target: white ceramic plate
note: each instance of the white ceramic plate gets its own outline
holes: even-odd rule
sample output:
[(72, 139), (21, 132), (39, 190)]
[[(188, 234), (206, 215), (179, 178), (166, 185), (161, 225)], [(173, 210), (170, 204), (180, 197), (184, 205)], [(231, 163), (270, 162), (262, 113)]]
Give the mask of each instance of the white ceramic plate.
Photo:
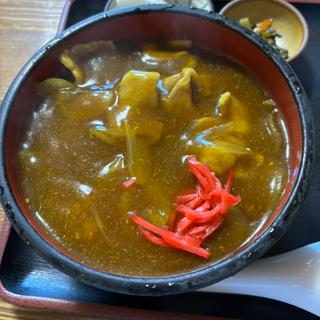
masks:
[(116, 8), (124, 7), (129, 6), (147, 4), (177, 4), (206, 10), (211, 11), (213, 10), (213, 6), (210, 0), (109, 0), (105, 8), (106, 10), (110, 10)]

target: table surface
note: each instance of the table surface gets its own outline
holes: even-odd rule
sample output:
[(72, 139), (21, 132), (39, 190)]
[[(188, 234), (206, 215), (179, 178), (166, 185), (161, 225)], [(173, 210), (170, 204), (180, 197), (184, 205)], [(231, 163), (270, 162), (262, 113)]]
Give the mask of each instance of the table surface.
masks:
[[(65, 0), (0, 0), (0, 101), (2, 101), (8, 87), (19, 70), (35, 51), (51, 38), (55, 35), (59, 22)], [(14, 306), (0, 300), (0, 320), (9, 319), (29, 320), (38, 319), (54, 320), (59, 319), (91, 319), (87, 317), (64, 315), (37, 309), (27, 309)], [(0, 206), (0, 225), (2, 225), (4, 214)]]

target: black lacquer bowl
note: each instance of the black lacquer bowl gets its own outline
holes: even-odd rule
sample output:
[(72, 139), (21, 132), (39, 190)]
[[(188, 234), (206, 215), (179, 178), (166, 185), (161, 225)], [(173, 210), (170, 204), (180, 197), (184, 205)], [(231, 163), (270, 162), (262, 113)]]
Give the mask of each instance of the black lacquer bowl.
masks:
[[(265, 253), (284, 233), (293, 220), (306, 194), (312, 175), (314, 152), (314, 133), (312, 116), (304, 90), (291, 67), (267, 44), (252, 32), (225, 17), (213, 13), (181, 7), (152, 5), (111, 11), (93, 16), (68, 29), (56, 37), (36, 53), (20, 72), (11, 86), (2, 104), (0, 119), (0, 141), (1, 145), (0, 170), (0, 196), (3, 207), (12, 224), (22, 238), (36, 249), (56, 267), (77, 279), (91, 285), (115, 292), (138, 295), (164, 295), (181, 293), (191, 291), (219, 281), (236, 273)], [(20, 136), (31, 112), (30, 105), (36, 87), (39, 82), (56, 74), (59, 67), (59, 56), (63, 50), (81, 42), (105, 39), (143, 39), (173, 39), (191, 39), (196, 45), (204, 47), (216, 54), (224, 55), (238, 61), (254, 74), (265, 87), (281, 110), (288, 129), (290, 147), (289, 176), (285, 191), (275, 211), (253, 237), (237, 250), (222, 260), (187, 273), (164, 277), (152, 278), (127, 277), (104, 273), (82, 264), (44, 232), (35, 219), (24, 200), (15, 167)]]

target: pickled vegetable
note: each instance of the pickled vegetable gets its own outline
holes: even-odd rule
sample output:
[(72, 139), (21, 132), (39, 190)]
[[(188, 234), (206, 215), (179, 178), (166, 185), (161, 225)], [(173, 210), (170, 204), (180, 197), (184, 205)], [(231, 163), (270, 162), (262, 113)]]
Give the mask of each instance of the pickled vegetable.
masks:
[(284, 59), (288, 59), (289, 55), (289, 53), (287, 49), (280, 47), (277, 43), (277, 38), (281, 38), (281, 35), (272, 27), (272, 23), (273, 23), (272, 19), (270, 18), (265, 19), (255, 24), (251, 24), (251, 23), (248, 17), (244, 17), (239, 20), (239, 23), (243, 26), (247, 28), (251, 29), (269, 43), (283, 58)]

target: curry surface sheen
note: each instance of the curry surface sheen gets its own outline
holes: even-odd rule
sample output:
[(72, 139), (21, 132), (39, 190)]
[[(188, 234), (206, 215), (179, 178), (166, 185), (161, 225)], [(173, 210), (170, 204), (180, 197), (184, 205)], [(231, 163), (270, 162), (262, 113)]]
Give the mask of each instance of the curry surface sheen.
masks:
[[(63, 54), (60, 60), (73, 75), (65, 70), (72, 82), (56, 78), (49, 79), (39, 85), (31, 120), (21, 141), (18, 165), (19, 174), (26, 201), (41, 226), (76, 259), (99, 270), (117, 274), (135, 276), (159, 276), (186, 272), (222, 258), (231, 253), (249, 239), (275, 208), (282, 194), (288, 176), (287, 147), (284, 125), (275, 105), (257, 81), (240, 66), (230, 61), (205, 52), (185, 41), (172, 41), (165, 44), (149, 43), (113, 43), (109, 41), (97, 41), (92, 43), (80, 44)], [(235, 171), (235, 183), (232, 192), (241, 196), (241, 204), (230, 209), (224, 224), (205, 242), (211, 253), (209, 262), (191, 254), (153, 245), (144, 239), (137, 227), (128, 218), (128, 212), (133, 211), (158, 226), (165, 225), (174, 207), (175, 196), (196, 185), (184, 161), (186, 156), (194, 153), (200, 162), (207, 163), (223, 182), (230, 168)], [(137, 183), (127, 190), (122, 189), (122, 183), (135, 175)]]

